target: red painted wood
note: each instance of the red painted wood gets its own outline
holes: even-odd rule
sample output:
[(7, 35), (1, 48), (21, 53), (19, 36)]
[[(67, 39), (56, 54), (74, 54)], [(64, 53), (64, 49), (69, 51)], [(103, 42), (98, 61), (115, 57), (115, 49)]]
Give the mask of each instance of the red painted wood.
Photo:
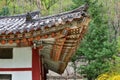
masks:
[(42, 77), (43, 73), (42, 68), (43, 64), (42, 66), (42, 57), (40, 55), (40, 63), (39, 61), (40, 65), (40, 80), (44, 80)]
[(32, 71), (32, 68), (0, 68), (0, 71)]
[(32, 49), (32, 80), (43, 80), (39, 78), (41, 77), (39, 76), (41, 76), (40, 73), (41, 68), (40, 63), (40, 58), (38, 53), (38, 49)]

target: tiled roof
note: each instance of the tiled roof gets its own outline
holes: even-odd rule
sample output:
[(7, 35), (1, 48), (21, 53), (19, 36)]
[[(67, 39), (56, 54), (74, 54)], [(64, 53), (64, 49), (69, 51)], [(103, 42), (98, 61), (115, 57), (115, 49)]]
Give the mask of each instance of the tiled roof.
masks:
[[(42, 30), (46, 27), (52, 27), (54, 25), (58, 26), (60, 24), (65, 24), (65, 22), (70, 21), (70, 23), (73, 19), (78, 18), (80, 18), (83, 14), (85, 17), (86, 13), (86, 12), (83, 11), (86, 10), (86, 6), (83, 6), (79, 8), (69, 12), (63, 13), (56, 15), (45, 17), (43, 17), (39, 18), (38, 16), (38, 12), (35, 12), (31, 13), (32, 16), (34, 20), (33, 20), (29, 22), (26, 21), (26, 15), (8, 16), (10, 17), (0, 17), (0, 34), (7, 34), (11, 33), (16, 34), (18, 32), (23, 33), (24, 31), (31, 32), (29, 31), (34, 30), (40, 29)], [(38, 18), (40, 19), (36, 19), (36, 17)]]

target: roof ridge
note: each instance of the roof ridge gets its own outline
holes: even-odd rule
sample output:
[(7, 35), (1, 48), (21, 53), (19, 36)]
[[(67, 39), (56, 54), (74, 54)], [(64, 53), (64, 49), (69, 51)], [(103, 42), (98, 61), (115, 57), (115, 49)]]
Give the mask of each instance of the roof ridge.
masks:
[[(22, 17), (26, 17), (27, 13), (23, 13), (25, 14), (19, 14), (11, 16), (0, 16), (0, 19), (5, 18), (9, 18)], [(32, 11), (34, 12), (30, 12), (31, 16), (39, 15), (40, 11)]]
[[(46, 19), (51, 17), (55, 17), (58, 16), (58, 17), (62, 15), (65, 15), (71, 13), (83, 11), (86, 12), (88, 8), (88, 4), (85, 4), (73, 10), (68, 11), (56, 14), (46, 16), (42, 17), (39, 17), (38, 21), (40, 19)], [(20, 14), (12, 16), (4, 16), (0, 17), (0, 19), (5, 18), (19, 17), (26, 17), (27, 13), (23, 13), (25, 14)], [(40, 13), (40, 11), (32, 11), (34, 12), (30, 12), (31, 16), (34, 16)]]
[(45, 16), (43, 17), (40, 18), (42, 19), (46, 19), (47, 18), (59, 16), (64, 15), (71, 13), (83, 11), (86, 12), (88, 8), (88, 4), (85, 4), (73, 10), (68, 11), (57, 14)]

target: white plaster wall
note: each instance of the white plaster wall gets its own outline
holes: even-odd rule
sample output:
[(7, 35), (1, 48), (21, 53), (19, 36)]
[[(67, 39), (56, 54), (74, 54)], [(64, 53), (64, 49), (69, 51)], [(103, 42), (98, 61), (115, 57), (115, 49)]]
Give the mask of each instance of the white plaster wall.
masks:
[(14, 48), (13, 51), (13, 59), (0, 59), (0, 68), (31, 68), (32, 66), (32, 49), (30, 47), (27, 47), (23, 48)]
[(13, 72), (15, 71), (9, 72), (1, 72), (0, 70), (0, 74), (11, 74), (12, 76), (12, 80), (32, 80), (32, 71), (21, 71)]

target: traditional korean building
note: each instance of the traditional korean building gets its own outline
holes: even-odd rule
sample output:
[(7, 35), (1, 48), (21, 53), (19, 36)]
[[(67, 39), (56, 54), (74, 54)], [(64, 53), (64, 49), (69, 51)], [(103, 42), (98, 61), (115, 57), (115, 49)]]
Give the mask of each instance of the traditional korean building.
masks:
[(62, 74), (71, 58), (74, 54), (78, 47), (86, 31), (90, 20), (89, 16), (86, 11), (88, 7), (87, 5), (84, 5), (72, 11), (67, 12), (45, 17), (39, 17), (39, 13), (38, 11), (30, 13), (14, 16), (8, 16), (0, 17), (0, 80), (46, 80), (46, 74), (48, 70), (51, 70), (57, 73)]

